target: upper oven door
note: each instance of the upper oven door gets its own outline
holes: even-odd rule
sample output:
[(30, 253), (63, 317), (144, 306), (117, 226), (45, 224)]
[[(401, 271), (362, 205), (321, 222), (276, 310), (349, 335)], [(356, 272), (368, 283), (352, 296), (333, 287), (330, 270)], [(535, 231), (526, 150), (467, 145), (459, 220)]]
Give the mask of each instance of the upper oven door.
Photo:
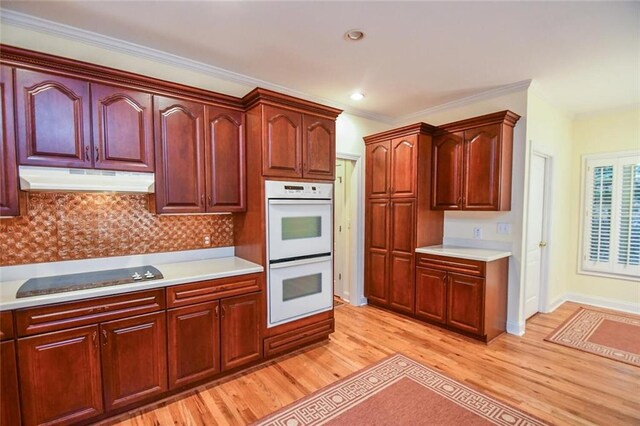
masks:
[(288, 199), (270, 199), (268, 203), (269, 261), (296, 258), (304, 256), (323, 254), (330, 254), (332, 250), (332, 200)]

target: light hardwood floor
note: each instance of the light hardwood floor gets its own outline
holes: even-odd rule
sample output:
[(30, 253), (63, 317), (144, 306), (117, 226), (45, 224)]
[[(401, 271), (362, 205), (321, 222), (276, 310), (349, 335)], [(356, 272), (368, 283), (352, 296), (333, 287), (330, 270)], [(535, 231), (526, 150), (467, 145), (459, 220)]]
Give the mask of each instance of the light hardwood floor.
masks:
[(208, 384), (155, 405), (109, 420), (107, 424), (133, 425), (243, 425), (260, 418), (294, 401), (396, 352), (401, 352), (460, 381), (554, 424), (640, 425), (640, 368), (543, 341), (546, 336), (577, 309), (578, 304), (566, 303), (551, 314), (537, 314), (528, 321), (525, 336), (502, 335), (488, 346), (443, 330), (373, 307), (354, 307), (346, 305), (335, 308), (336, 330), (329, 341), (258, 366), (246, 372)]

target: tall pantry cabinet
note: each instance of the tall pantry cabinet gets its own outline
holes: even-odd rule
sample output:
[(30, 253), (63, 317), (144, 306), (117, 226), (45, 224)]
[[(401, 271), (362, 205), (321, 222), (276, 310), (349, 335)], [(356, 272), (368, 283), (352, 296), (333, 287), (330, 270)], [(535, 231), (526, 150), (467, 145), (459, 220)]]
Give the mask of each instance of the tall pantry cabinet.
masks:
[(430, 209), (432, 138), (435, 128), (424, 123), (420, 123), (365, 137), (366, 151), (366, 167), (365, 294), (368, 298), (369, 303), (409, 314), (415, 313), (414, 251), (416, 247), (440, 244), (442, 240), (443, 226), (443, 212)]

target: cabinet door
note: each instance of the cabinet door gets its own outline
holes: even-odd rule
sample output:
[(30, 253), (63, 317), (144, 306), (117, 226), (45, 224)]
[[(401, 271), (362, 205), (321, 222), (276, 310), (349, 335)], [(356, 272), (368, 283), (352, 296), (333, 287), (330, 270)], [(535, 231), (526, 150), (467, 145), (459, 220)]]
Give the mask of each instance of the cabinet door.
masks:
[(414, 277), (414, 249), (415, 199), (391, 201), (391, 216), (390, 227), (391, 231), (390, 246), (391, 255), (390, 260), (389, 297), (390, 305), (399, 310), (409, 313), (414, 311), (415, 284)]
[(416, 307), (415, 312), (418, 317), (442, 323), (446, 323), (446, 278), (447, 272), (429, 268), (418, 267), (416, 270)]
[(214, 375), (220, 371), (220, 339), (219, 306), (217, 301), (168, 310), (167, 314), (168, 355), (169, 367), (169, 387), (173, 389)]
[(464, 132), (464, 176), (463, 209), (470, 210), (499, 210), (500, 170), (501, 153), (500, 144), (500, 124), (473, 128)]
[(156, 180), (156, 204), (158, 213), (201, 213), (205, 211), (205, 164), (203, 126), (204, 114), (204, 106), (198, 103), (163, 97), (154, 96)]
[(439, 135), (435, 137), (433, 143), (432, 176), (432, 208), (440, 210), (458, 210), (462, 208), (463, 158), (464, 152), (463, 145), (463, 132)]
[(91, 149), (89, 83), (85, 81), (26, 70), (16, 69), (16, 103), (18, 150), (20, 164), (29, 165), (63, 167), (76, 167), (85, 168), (92, 167), (93, 153)]
[(166, 328), (164, 311), (150, 314), (107, 322), (100, 325), (102, 345), (102, 369), (103, 373), (105, 406), (107, 410), (117, 409), (161, 394), (167, 389)]
[(206, 134), (206, 146), (205, 150), (207, 205), (207, 212), (216, 212), (245, 211), (245, 162), (244, 113), (237, 111), (219, 107), (207, 106), (205, 112)]
[(262, 342), (260, 334), (261, 314), (260, 303), (261, 293), (246, 295), (221, 300), (221, 369), (225, 371), (258, 360), (262, 358)]
[(0, 66), (0, 216), (19, 216), (18, 184), (17, 163), (15, 149), (13, 91), (13, 83), (12, 68), (5, 66)]
[(98, 346), (98, 326), (94, 325), (18, 339), (19, 376), (20, 380), (23, 420), (25, 425), (48, 424), (70, 424), (91, 418), (103, 412), (102, 387), (100, 368), (100, 352)]
[(390, 195), (393, 197), (416, 197), (417, 169), (417, 135), (413, 135), (408, 137), (393, 139), (391, 142), (391, 184)]
[(387, 141), (366, 145), (366, 192), (368, 198), (372, 198), (389, 197), (391, 181), (390, 177), (391, 157), (390, 147), (391, 141)]
[(304, 178), (315, 179), (334, 180), (335, 176), (335, 121), (323, 118), (305, 114), (303, 117), (303, 127), (304, 131), (303, 140), (303, 174)]
[(302, 177), (302, 160), (303, 156), (302, 135), (302, 114), (288, 110), (264, 105), (263, 130), (264, 139), (263, 154), (263, 175), (279, 177)]
[(365, 284), (366, 296), (371, 300), (380, 304), (388, 304), (388, 287), (389, 247), (390, 207), (390, 202), (387, 200), (374, 200), (369, 201), (367, 206), (366, 237)]
[(14, 425), (20, 425), (20, 404), (17, 371), (15, 342), (12, 340), (0, 343), (0, 396), (0, 424), (9, 426)]
[(447, 284), (447, 324), (466, 331), (479, 335), (483, 335), (483, 310), (484, 288), (484, 279), (482, 278), (453, 273), (448, 273)]
[(152, 122), (152, 96), (147, 93), (99, 84), (91, 84), (91, 93), (93, 136), (93, 152), (95, 167), (101, 169), (140, 172), (154, 172), (154, 165), (153, 131)]

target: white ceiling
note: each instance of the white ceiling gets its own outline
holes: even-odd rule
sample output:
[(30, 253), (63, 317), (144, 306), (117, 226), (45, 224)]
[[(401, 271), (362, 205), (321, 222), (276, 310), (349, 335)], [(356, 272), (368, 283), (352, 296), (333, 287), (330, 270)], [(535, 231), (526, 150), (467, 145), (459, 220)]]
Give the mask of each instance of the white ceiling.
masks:
[[(270, 82), (316, 97), (328, 99), (378, 115), (398, 117), (528, 79), (534, 79), (547, 99), (572, 114), (578, 114), (640, 103), (640, 3), (636, 2), (344, 2), (258, 2), (240, 1), (224, 2), (134, 1), (124, 2), (90, 1), (65, 2), (3, 1), (2, 7), (153, 48)], [(343, 39), (345, 30), (361, 27), (368, 35), (360, 42), (348, 42)], [(363, 90), (367, 97), (358, 103), (348, 97), (355, 90)]]

